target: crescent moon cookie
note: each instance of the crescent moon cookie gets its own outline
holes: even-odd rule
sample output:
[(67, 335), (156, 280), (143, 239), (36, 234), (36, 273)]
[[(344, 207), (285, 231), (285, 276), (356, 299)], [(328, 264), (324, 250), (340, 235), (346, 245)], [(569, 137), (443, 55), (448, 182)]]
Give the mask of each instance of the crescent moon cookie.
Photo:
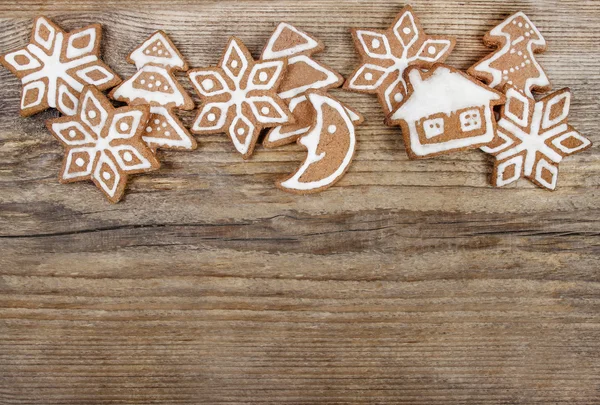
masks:
[(279, 91), (279, 96), (287, 102), (288, 106), (294, 117), (296, 123), (276, 126), (268, 132), (263, 142), (264, 147), (271, 148), (295, 142), (302, 135), (309, 131), (314, 119), (314, 110), (306, 97), (306, 91), (311, 90), (325, 90), (340, 87), (344, 81), (343, 77), (325, 65), (312, 59), (312, 55), (323, 51), (324, 45), (313, 37), (290, 24), (282, 22), (275, 29), (263, 51), (262, 60), (270, 60), (282, 58), (287, 59), (287, 69)]
[(142, 139), (142, 133), (150, 114), (149, 107), (144, 105), (123, 107), (115, 109), (110, 102), (99, 90), (92, 86), (87, 86), (83, 89), (79, 102), (77, 114), (46, 121), (47, 128), (65, 147), (66, 153), (59, 179), (61, 183), (67, 183), (91, 179), (111, 203), (119, 202), (123, 194), (129, 174), (141, 173), (158, 169), (160, 165), (153, 153)]
[(355, 127), (361, 124), (365, 120), (359, 113), (345, 106), (334, 98), (321, 92), (311, 91), (306, 94), (309, 101), (315, 111), (315, 122), (308, 132), (298, 139), (297, 143), (305, 147), (308, 153), (303, 163), (296, 172), (276, 183), (277, 187), (285, 191), (298, 194), (308, 194), (320, 192), (330, 187), (343, 177), (353, 159), (356, 147), (356, 140)]
[(195, 107), (191, 98), (174, 76), (173, 70), (187, 71), (188, 67), (180, 53), (167, 35), (162, 31), (157, 31), (147, 39), (128, 56), (128, 62), (136, 65), (138, 72), (110, 92), (110, 97), (116, 100), (126, 102), (130, 105), (149, 105), (151, 114), (149, 121), (144, 130), (143, 140), (152, 148), (193, 150), (197, 147), (197, 143), (175, 114), (174, 109), (191, 110)]
[(497, 133), (500, 144), (483, 150), (495, 156), (492, 184), (498, 187), (510, 184), (523, 177), (528, 179), (538, 186), (550, 190), (556, 190), (558, 176), (558, 165), (563, 158), (589, 149), (592, 145), (591, 141), (579, 133), (567, 123), (571, 100), (571, 91), (566, 88), (549, 95), (538, 102), (515, 89), (509, 87), (507, 91), (508, 100), (501, 112)]
[(508, 85), (522, 92), (528, 97), (533, 97), (532, 91), (545, 92), (551, 90), (551, 84), (546, 74), (535, 58), (535, 53), (540, 53), (546, 50), (547, 46), (545, 39), (527, 16), (522, 12), (518, 12), (510, 17), (486, 34), (483, 40), (486, 46), (499, 48), (494, 52), (467, 70), (469, 74), (483, 81), (498, 90), (503, 90)]
[(496, 122), (494, 114), (494, 106), (504, 104), (506, 97), (501, 93), (488, 87), (464, 73), (443, 64), (433, 66), (429, 73), (424, 73), (418, 68), (409, 68), (405, 73), (408, 84), (408, 93), (405, 99), (387, 119), (387, 124), (401, 126), (408, 156), (412, 159), (423, 159), (453, 152), (481, 147), (491, 142), (494, 138), (496, 130)]
[(228, 133), (237, 151), (247, 160), (252, 154), (260, 131), (264, 128), (269, 128), (288, 123), (293, 123), (294, 119), (286, 104), (277, 94), (287, 65), (285, 59), (255, 61), (248, 50), (239, 39), (232, 37), (218, 67), (189, 70), (188, 75), (203, 104), (190, 131), (196, 134)]
[(407, 91), (406, 84), (403, 77), (404, 71), (410, 66), (416, 66), (426, 70), (436, 63), (445, 61), (453, 49), (456, 42), (454, 38), (443, 36), (429, 36), (425, 34), (419, 20), (410, 6), (406, 6), (399, 13), (392, 26), (386, 30), (376, 30), (352, 29), (355, 46), (362, 60), (362, 64), (347, 80), (344, 85), (344, 89), (362, 93), (377, 94), (386, 115), (393, 111), (398, 104), (403, 101)]
[(30, 116), (50, 108), (55, 108), (65, 115), (73, 115), (77, 112), (79, 95), (86, 84), (94, 85), (103, 91), (118, 84), (121, 80), (110, 68), (99, 59), (101, 35), (101, 24), (95, 24), (67, 33), (54, 23), (45, 17), (37, 17), (34, 22), (29, 45), (0, 57), (0, 62), (18, 78), (21, 79), (23, 87), (20, 108), (22, 117)]

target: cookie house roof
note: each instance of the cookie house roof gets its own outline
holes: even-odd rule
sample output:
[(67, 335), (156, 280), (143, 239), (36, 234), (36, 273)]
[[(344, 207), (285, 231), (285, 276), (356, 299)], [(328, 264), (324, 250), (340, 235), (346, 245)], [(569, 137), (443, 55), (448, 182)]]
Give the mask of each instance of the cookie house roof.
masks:
[(443, 66), (437, 66), (429, 76), (423, 79), (421, 71), (417, 69), (411, 70), (408, 75), (409, 80), (414, 90), (410, 97), (390, 116), (394, 120), (404, 120), (408, 122), (413, 122), (437, 113), (444, 113), (449, 116), (459, 110), (471, 107), (488, 106), (490, 102), (501, 98), (498, 94), (482, 84), (475, 83), (457, 71), (453, 71)]

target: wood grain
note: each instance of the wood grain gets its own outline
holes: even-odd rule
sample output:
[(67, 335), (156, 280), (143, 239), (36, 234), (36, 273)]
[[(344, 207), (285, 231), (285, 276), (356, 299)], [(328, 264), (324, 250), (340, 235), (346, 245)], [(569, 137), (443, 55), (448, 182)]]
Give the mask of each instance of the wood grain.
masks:
[[(334, 94), (363, 113), (368, 121), (359, 130), (358, 156), (344, 179), (330, 191), (306, 197), (285, 194), (274, 187), (274, 181), (292, 171), (304, 157), (300, 147), (259, 148), (250, 162), (241, 161), (224, 135), (197, 137), (201, 147), (195, 152), (161, 152), (163, 167), (159, 172), (133, 178), (123, 203), (109, 205), (91, 183), (59, 184), (57, 180), (63, 149), (44, 129), (44, 121), (58, 114), (52, 110), (27, 119), (18, 118), (20, 84), (7, 70), (1, 70), (0, 87), (0, 405), (44, 404), (354, 403), (435, 404), (600, 404), (600, 153), (597, 147), (562, 162), (558, 191), (549, 194), (523, 181), (502, 190), (488, 186), (491, 159), (478, 151), (417, 162), (408, 162), (398, 130), (383, 127), (383, 116), (374, 97), (338, 92)], [(385, 28), (403, 4), (395, 1), (292, 0), (288, 1), (60, 1), (0, 1), (0, 53), (25, 45), (34, 15), (46, 14), (68, 30), (99, 21), (104, 26), (104, 58), (124, 78), (135, 72), (125, 56), (155, 29), (165, 29), (194, 68), (216, 64), (230, 34), (238, 35), (256, 56), (277, 23), (283, 19), (313, 33), (328, 46), (319, 59), (347, 76), (357, 64), (348, 27)], [(480, 41), (484, 33), (508, 15), (521, 9), (530, 15), (549, 42), (550, 50), (539, 58), (557, 89), (569, 85), (575, 94), (569, 123), (600, 145), (599, 100), (600, 8), (597, 1), (437, 1), (412, 2), (428, 33), (456, 35), (458, 44), (448, 63), (464, 70), (489, 52)], [(189, 125), (194, 113), (183, 116)]]

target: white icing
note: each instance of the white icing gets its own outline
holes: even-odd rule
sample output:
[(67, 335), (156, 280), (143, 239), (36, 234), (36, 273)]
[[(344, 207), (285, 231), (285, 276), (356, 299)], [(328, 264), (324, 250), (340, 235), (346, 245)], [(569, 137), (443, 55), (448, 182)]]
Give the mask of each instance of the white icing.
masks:
[(315, 81), (311, 83), (281, 92), (279, 96), (284, 99), (289, 99), (304, 93), (310, 89), (320, 89), (336, 83), (338, 78), (334, 72), (322, 66), (312, 59), (305, 55), (301, 55), (289, 59), (288, 65), (293, 65), (299, 63), (305, 63), (317, 72), (317, 76), (320, 73), (325, 74), (325, 79)]
[[(544, 159), (540, 159), (536, 166), (535, 180), (541, 184), (551, 190), (554, 190), (556, 187), (558, 176), (558, 168), (548, 162)], [(548, 170), (552, 174), (552, 178), (551, 182), (548, 182), (542, 177), (544, 170)]]
[[(56, 35), (56, 30), (49, 21), (42, 17), (41, 17), (36, 20), (36, 24), (34, 28), (34, 39), (40, 46), (50, 52), (51, 47)], [(44, 39), (41, 34), (41, 28), (44, 27), (49, 33), (48, 38)]]
[[(567, 118), (570, 108), (571, 92), (564, 92), (558, 96), (551, 99), (545, 107), (545, 111), (543, 116), (542, 125), (541, 123), (542, 129), (547, 129), (553, 126), (558, 124)], [(562, 107), (561, 111), (559, 115), (552, 119), (550, 116), (553, 111), (553, 107), (562, 101), (564, 103)]]
[(168, 139), (163, 137), (154, 137), (150, 135), (144, 135), (143, 139), (146, 143), (159, 146), (160, 147), (173, 147), (191, 149), (192, 147), (192, 141), (184, 128), (183, 124), (175, 117), (171, 111), (163, 107), (153, 106), (150, 109), (150, 113), (160, 115), (164, 119), (163, 123), (163, 127), (170, 126), (175, 132), (175, 136), (169, 131), (165, 131), (165, 135), (169, 137)]
[[(65, 105), (59, 99), (58, 79), (65, 82), (68, 87), (77, 93), (81, 92), (85, 83), (93, 84), (98, 86), (108, 82), (115, 77), (113, 73), (99, 65), (98, 57), (91, 53), (94, 49), (93, 44), (80, 49), (72, 47), (72, 40), (82, 36), (89, 35), (94, 44), (97, 33), (95, 27), (68, 36), (67, 42), (63, 32), (57, 32), (45, 18), (38, 18), (34, 30), (34, 43), (28, 44), (26, 48), (7, 55), (6, 60), (18, 71), (35, 70), (21, 78), (25, 90), (29, 85), (42, 89), (41, 93), (45, 95), (48, 106), (54, 108), (59, 107), (64, 114), (69, 115), (74, 114), (74, 109), (68, 108), (63, 109)], [(95, 68), (102, 71), (105, 77), (93, 82), (86, 74)], [(41, 37), (39, 30), (43, 25), (51, 32), (49, 37), (46, 41)], [(20, 55), (27, 57), (29, 61), (23, 65), (16, 63), (15, 57)], [(38, 98), (35, 103), (31, 103), (25, 108), (30, 108), (40, 105), (44, 98)], [(60, 56), (65, 45), (68, 61), (62, 61)], [(75, 77), (68, 74), (69, 71), (75, 71)], [(47, 85), (40, 80), (47, 79)], [(31, 83), (43, 83), (40, 84), (30, 85)], [(96, 65), (89, 66), (92, 62)], [(81, 66), (86, 66), (82, 71)]]
[[(133, 60), (138, 70), (150, 63), (168, 67), (175, 67), (183, 69), (185, 65), (185, 63), (179, 55), (178, 51), (172, 46), (170, 42), (162, 32), (157, 31), (141, 45), (132, 52), (130, 56), (131, 60)], [(171, 56), (167, 57), (161, 56), (151, 56), (145, 52), (149, 46), (158, 40), (159, 40)]]
[[(384, 90), (385, 108), (386, 112), (390, 113), (399, 101), (397, 95), (398, 86), (401, 85), (406, 93), (406, 85), (402, 77), (407, 67), (418, 61), (432, 63), (440, 61), (447, 53), (452, 44), (450, 40), (440, 39), (426, 39), (421, 46), (420, 50), (412, 57), (408, 57), (411, 47), (418, 42), (422, 34), (416, 26), (414, 17), (410, 11), (406, 11), (397, 22), (393, 29), (394, 34), (403, 46), (402, 54), (398, 55), (393, 54), (386, 36), (377, 32), (365, 30), (359, 30), (356, 35), (362, 51), (370, 58), (387, 60), (387, 68), (370, 63), (364, 63), (347, 82), (350, 89), (369, 92), (377, 91), (386, 80), (390, 74), (395, 73), (398, 77)], [(384, 45), (385, 52), (380, 54), (372, 52), (366, 38), (377, 37)], [(374, 82), (364, 83), (365, 79), (371, 81), (365, 75), (369, 74), (373, 77), (375, 72), (381, 72), (378, 79)], [(399, 32), (400, 27), (403, 27), (402, 32), (407, 35), (414, 33), (405, 44)], [(430, 52), (430, 48), (434, 48), (434, 53)], [(433, 45), (441, 45), (439, 48)], [(407, 22), (410, 26), (405, 26)]]
[[(300, 143), (307, 148), (307, 156), (304, 162), (298, 171), (290, 178), (280, 183), (282, 187), (293, 190), (307, 191), (321, 188), (332, 184), (341, 177), (352, 160), (356, 144), (355, 131), (354, 126), (343, 105), (329, 97), (313, 93), (309, 93), (308, 97), (316, 112), (315, 123), (310, 132), (300, 139)], [(330, 175), (322, 179), (310, 182), (302, 182), (299, 180), (309, 167), (313, 164), (327, 157), (325, 152), (317, 154), (322, 132), (325, 130), (324, 125), (325, 120), (323, 106), (327, 105), (335, 109), (340, 118), (344, 123), (348, 131), (349, 139), (349, 146), (341, 165)], [(345, 131), (340, 131), (340, 133), (345, 133)]]
[[(164, 106), (169, 104), (175, 106), (180, 107), (185, 104), (185, 99), (183, 94), (178, 88), (176, 83), (169, 70), (161, 66), (145, 65), (129, 79), (120, 85), (113, 94), (113, 98), (120, 100), (128, 100), (132, 102), (136, 100), (142, 100), (148, 103), (157, 103)], [(154, 73), (162, 78), (170, 87), (173, 91), (170, 93), (163, 92), (158, 90), (154, 91), (142, 88), (135, 88), (134, 85), (138, 77), (145, 73)], [(154, 87), (152, 83), (146, 85), (150, 88)]]
[[(98, 137), (101, 135), (101, 132), (105, 125), (108, 117), (108, 112), (104, 108), (99, 100), (98, 101), (91, 91), (87, 91), (84, 96), (81, 111), (80, 117), (81, 121), (85, 123)], [(95, 125), (88, 119), (95, 118), (95, 113), (94, 109), (100, 112), (100, 117), (97, 124)], [(94, 116), (92, 118), (92, 114), (88, 114), (88, 112), (94, 112)], [(92, 106), (88, 105), (91, 104)]]
[[(66, 159), (65, 164), (65, 168), (61, 175), (63, 179), (68, 180), (77, 178), (86, 177), (90, 175), (92, 171), (94, 161), (94, 157), (96, 152), (93, 148), (84, 147), (82, 148), (74, 148), (69, 150)], [(79, 156), (75, 161), (76, 165), (82, 169), (78, 171), (69, 171), (73, 168), (72, 163), (74, 155), (79, 155), (82, 153), (88, 154), (88, 158), (85, 160)], [(87, 166), (85, 164), (87, 160)]]
[[(22, 71), (34, 69), (41, 67), (40, 62), (30, 53), (25, 49), (21, 49), (14, 52), (12, 52), (4, 56), (5, 61), (15, 68), (18, 71)], [(22, 56), (28, 59), (27, 63), (23, 64), (19, 64), (16, 60), (16, 56)]]
[[(240, 88), (240, 82), (244, 75), (248, 67), (249, 63), (244, 54), (238, 41), (234, 39), (230, 42), (223, 58), (222, 68), (227, 76), (235, 83), (236, 87)], [(238, 63), (237, 59), (239, 59), (242, 63), (241, 67), (238, 70)], [(232, 70), (231, 68), (235, 69), (237, 73)]]
[[(317, 48), (319, 46), (318, 42), (305, 33), (299, 30), (290, 24), (282, 22), (278, 26), (270, 38), (262, 55), (262, 59), (267, 60), (283, 58), (289, 57), (304, 52)], [(283, 50), (275, 51), (273, 48), (279, 37), (286, 29), (289, 29), (305, 40), (305, 42)]]
[(538, 30), (523, 12), (518, 12), (507, 19), (502, 23), (494, 28), (490, 33), (492, 36), (505, 38), (505, 43), (503, 47), (497, 51), (488, 59), (481, 62), (473, 68), (477, 71), (486, 73), (492, 76), (490, 87), (494, 88), (499, 86), (503, 80), (502, 71), (491, 67), (493, 63), (508, 53), (515, 53), (512, 47), (522, 41), (521, 36), (513, 41), (508, 33), (503, 32), (505, 27), (510, 24), (515, 22), (516, 18), (523, 18), (532, 28), (532, 32), (536, 34), (537, 38), (533, 39), (529, 37), (527, 40), (527, 50), (528, 60), (531, 60), (539, 73), (539, 77), (532, 77), (527, 79), (524, 90), (525, 94), (529, 97), (533, 97), (531, 90), (534, 86), (544, 87), (550, 84), (546, 75), (534, 57), (533, 48), (535, 46), (546, 47), (546, 41)]
[[(297, 135), (301, 135), (306, 133), (310, 130), (311, 126), (302, 127), (293, 131), (286, 132), (282, 132), (285, 127), (281, 125), (276, 127), (275, 127), (268, 133), (267, 138), (267, 142), (271, 143), (279, 141), (285, 139), (294, 139)], [(302, 95), (294, 98), (290, 101), (289, 108), (292, 113), (293, 113), (299, 104), (303, 102), (307, 101), (306, 96)], [(349, 108), (345, 107), (347, 113), (350, 118), (353, 122), (358, 122), (362, 120), (362, 117), (361, 117)]]
[[(73, 34), (69, 35), (66, 51), (66, 57), (70, 59), (77, 58), (85, 55), (93, 51), (96, 43), (97, 33), (98, 27), (92, 27)], [(78, 48), (74, 46), (74, 42), (88, 36), (88, 41), (86, 45), (82, 48)]]
[[(521, 177), (523, 169), (523, 155), (518, 155), (506, 161), (499, 164), (496, 170), (497, 170), (496, 186), (500, 187), (511, 183), (517, 180)], [(514, 166), (514, 174), (510, 177), (505, 179), (504, 174), (507, 168), (512, 167), (510, 166)]]
[[(70, 121), (68, 122), (61, 122), (52, 124), (52, 130), (66, 145), (73, 146), (77, 146), (89, 144), (95, 142), (95, 137), (86, 130), (82, 124), (77, 121)], [(83, 139), (78, 140), (74, 139), (76, 133), (75, 128), (79, 133), (83, 134)], [(69, 136), (65, 136), (66, 133)]]
[[(42, 80), (35, 82), (28, 83), (24, 86), (22, 92), (21, 109), (30, 108), (40, 104), (44, 96), (45, 92), (45, 84)], [(36, 98), (26, 104), (25, 104), (27, 96), (34, 90), (37, 94)]]
[[(253, 90), (267, 90), (272, 89), (282, 72), (284, 67), (284, 63), (279, 60), (277, 61), (270, 61), (258, 63), (254, 64), (250, 73), (247, 80), (247, 85), (246, 92)], [(260, 71), (260, 75), (264, 74), (268, 77), (264, 80), (259, 78), (259, 84), (255, 83), (256, 76)], [(275, 68), (273, 73), (269, 76), (265, 69), (270, 69)]]
[[(119, 185), (121, 181), (121, 177), (115, 163), (110, 159), (104, 151), (100, 151), (100, 157), (97, 162), (93, 175), (97, 182), (100, 186), (110, 197), (114, 197)], [(107, 172), (105, 172), (101, 173), (101, 170), (104, 163), (112, 170), (112, 174)], [(112, 188), (105, 182), (113, 176), (115, 176)], [(105, 177), (105, 173), (106, 173), (107, 177)]]
[[(357, 30), (356, 35), (360, 42), (365, 52), (369, 57), (377, 59), (388, 59), (392, 57), (392, 53), (390, 45), (387, 37), (383, 34), (365, 30)], [(379, 49), (381, 44), (383, 44), (384, 53), (378, 52), (372, 52), (368, 45), (367, 38), (373, 38), (371, 44), (372, 48)], [(373, 46), (376, 42), (379, 46)]]
[[(504, 114), (516, 123), (523, 127), (527, 126), (529, 118), (530, 103), (530, 99), (515, 89), (513, 88), (509, 88), (506, 93), (507, 98), (507, 102), (504, 108)], [(522, 116), (518, 116), (511, 110), (511, 105), (516, 102), (520, 102), (522, 105)]]
[[(244, 116), (241, 110), (241, 106), (236, 105), (237, 113), (229, 128), (229, 134), (236, 149), (239, 153), (244, 154), (248, 152), (250, 145), (254, 137), (253, 135), (255, 128), (252, 122), (248, 118)], [(237, 129), (237, 135), (242, 135), (247, 134), (245, 137), (243, 142), (240, 142), (238, 138), (235, 134)], [(247, 133), (243, 126), (246, 126), (248, 130)], [(240, 120), (243, 123), (240, 127)]]
[[(410, 48), (418, 39), (418, 28), (415, 23), (413, 14), (410, 11), (406, 11), (401, 17), (398, 21), (393, 28), (394, 33), (397, 38), (400, 42), (405, 48)], [(410, 37), (407, 43), (401, 34), (399, 32), (400, 27), (403, 27), (403, 33), (408, 36), (411, 32), (416, 34)], [(410, 24), (407, 27), (406, 23)]]
[[(454, 72), (447, 68), (441, 66), (436, 68), (426, 80), (422, 79), (419, 69), (414, 69), (409, 72), (409, 80), (414, 90), (410, 97), (391, 115), (391, 120), (403, 120), (407, 122), (410, 132), (410, 147), (415, 155), (424, 156), (450, 150), (463, 148), (471, 145), (490, 142), (494, 138), (493, 111), (489, 103), (501, 99), (500, 95), (487, 89), (483, 86), (475, 83), (458, 72)], [(450, 140), (433, 144), (420, 144), (416, 123), (421, 119), (436, 114), (442, 113), (449, 116), (463, 109), (484, 107), (484, 119), (487, 131), (482, 135)]]
[[(113, 115), (112, 121), (109, 128), (108, 137), (110, 139), (128, 139), (134, 136), (137, 130), (141, 123), (141, 119), (143, 116), (143, 112), (139, 110), (133, 110), (123, 113), (117, 113)], [(125, 124), (126, 129), (122, 130), (119, 125), (124, 123), (122, 121), (127, 118), (131, 118), (131, 125)], [(124, 121), (129, 123), (129, 119)]]
[[(558, 137), (551, 142), (554, 146), (566, 155), (572, 154), (580, 150), (587, 148), (591, 144), (590, 140), (582, 136), (575, 131), (570, 131)], [(572, 148), (566, 146), (562, 143), (569, 138), (574, 138), (580, 141), (581, 143), (579, 146)]]
[[(58, 89), (58, 106), (61, 111), (67, 115), (74, 115), (76, 114), (79, 101), (76, 95), (72, 93), (70, 89), (65, 85), (61, 84)], [(64, 100), (65, 95), (71, 102), (72, 106), (65, 105)]]
[(568, 126), (564, 124), (555, 127), (548, 131), (541, 133), (540, 132), (544, 106), (542, 102), (537, 102), (535, 106), (529, 133), (526, 132), (512, 122), (506, 119), (502, 119), (497, 123), (501, 128), (517, 137), (521, 142), (506, 150), (498, 154), (496, 158), (499, 160), (503, 160), (520, 153), (525, 152), (524, 174), (528, 177), (532, 175), (536, 159), (536, 153), (539, 152), (546, 156), (554, 163), (558, 163), (562, 160), (562, 156), (556, 152), (546, 144), (547, 140), (563, 133), (568, 130)]
[(402, 119), (406, 121), (415, 121), (437, 113), (443, 113), (450, 115), (462, 109), (473, 107), (485, 106), (489, 108), (490, 101), (496, 101), (501, 99), (500, 95), (487, 89), (483, 86), (475, 83), (461, 74), (441, 66), (436, 68), (426, 80), (422, 79), (419, 69), (412, 69), (409, 74), (409, 79), (414, 91), (411, 95), (390, 117), (394, 120)]

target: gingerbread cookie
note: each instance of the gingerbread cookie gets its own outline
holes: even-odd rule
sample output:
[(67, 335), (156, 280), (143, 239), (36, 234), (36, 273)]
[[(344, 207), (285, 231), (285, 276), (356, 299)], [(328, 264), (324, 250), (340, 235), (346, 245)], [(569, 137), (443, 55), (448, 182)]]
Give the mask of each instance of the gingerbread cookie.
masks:
[(136, 65), (138, 72), (129, 79), (111, 91), (110, 95), (113, 99), (126, 102), (131, 105), (150, 105), (151, 116), (142, 139), (153, 149), (159, 148), (168, 149), (182, 149), (191, 150), (197, 147), (195, 140), (174, 113), (175, 108), (191, 110), (195, 107), (191, 98), (173, 75), (172, 70), (187, 70), (187, 66), (178, 50), (168, 37), (163, 31), (158, 31), (153, 34), (129, 55), (128, 61)]
[(153, 153), (142, 140), (142, 133), (150, 114), (148, 106), (123, 107), (115, 109), (110, 102), (99, 90), (92, 86), (85, 86), (82, 91), (76, 115), (49, 120), (46, 125), (50, 131), (66, 147), (66, 153), (59, 179), (62, 183), (66, 183), (91, 179), (112, 203), (118, 202), (123, 194), (129, 174), (146, 172), (158, 169), (160, 165)]
[(78, 100), (84, 85), (89, 84), (103, 90), (114, 86), (120, 82), (120, 78), (106, 65), (99, 59), (101, 32), (101, 27), (98, 23), (68, 33), (45, 17), (38, 17), (34, 21), (30, 42), (27, 46), (2, 56), (0, 62), (22, 81), (23, 87), (20, 107), (22, 116), (29, 116), (50, 108), (56, 108), (65, 115), (74, 115), (78, 107)]
[(567, 124), (571, 98), (570, 90), (566, 88), (549, 95), (538, 102), (513, 88), (507, 88), (507, 104), (502, 108), (501, 117), (498, 123), (497, 140), (483, 149), (496, 157), (492, 179), (493, 185), (500, 187), (514, 182), (523, 176), (538, 186), (550, 190), (555, 190), (558, 176), (558, 165), (564, 157), (581, 152), (591, 147), (592, 143)]
[(263, 141), (263, 145), (270, 148), (294, 142), (309, 130), (314, 120), (313, 109), (305, 95), (307, 90), (326, 90), (341, 86), (343, 82), (343, 76), (311, 58), (313, 54), (323, 51), (324, 47), (322, 43), (307, 33), (289, 24), (281, 22), (273, 33), (263, 51), (262, 60), (270, 60), (283, 58), (287, 59), (287, 69), (279, 91), (279, 96), (287, 102), (295, 120), (294, 124), (279, 125), (270, 130)]
[(248, 50), (239, 39), (232, 37), (218, 67), (190, 70), (188, 74), (193, 85), (203, 101), (203, 105), (192, 127), (192, 132), (197, 134), (228, 133), (237, 151), (247, 160), (252, 154), (260, 131), (264, 128), (269, 128), (294, 121), (294, 118), (283, 100), (277, 95), (286, 66), (285, 60), (255, 61)]
[(550, 90), (551, 86), (547, 76), (535, 58), (535, 53), (540, 53), (546, 50), (546, 41), (530, 19), (522, 12), (518, 12), (507, 19), (484, 36), (484, 43), (489, 47), (495, 47), (499, 49), (470, 68), (467, 73), (489, 84), (492, 88), (503, 90), (507, 84), (519, 90), (529, 97), (533, 97), (532, 91), (545, 92)]
[(345, 174), (353, 158), (356, 147), (356, 140), (355, 127), (363, 122), (363, 117), (357, 112), (345, 106), (334, 98), (321, 92), (309, 91), (306, 96), (315, 112), (315, 122), (308, 132), (300, 137), (296, 142), (306, 148), (308, 153), (306, 159), (296, 172), (275, 184), (284, 191), (300, 194), (308, 194), (322, 191), (332, 186)]
[(410, 68), (405, 72), (408, 83), (408, 93), (405, 99), (389, 117), (387, 121), (388, 125), (401, 125), (408, 155), (412, 159), (427, 158), (456, 151), (476, 148), (491, 142), (494, 138), (496, 124), (493, 107), (505, 103), (505, 98), (503, 94), (486, 86), (469, 76), (451, 67), (441, 64), (433, 66), (429, 73), (422, 73), (419, 68)]
[(384, 30), (374, 30), (352, 29), (352, 33), (356, 47), (362, 59), (362, 64), (350, 77), (344, 84), (345, 89), (363, 93), (376, 94), (387, 116), (403, 100), (407, 90), (403, 75), (405, 70), (410, 66), (415, 66), (425, 69), (429, 68), (436, 63), (445, 61), (455, 46), (455, 39), (442, 36), (429, 36), (425, 34), (419, 21), (410, 6), (406, 6), (401, 11), (390, 29)]

